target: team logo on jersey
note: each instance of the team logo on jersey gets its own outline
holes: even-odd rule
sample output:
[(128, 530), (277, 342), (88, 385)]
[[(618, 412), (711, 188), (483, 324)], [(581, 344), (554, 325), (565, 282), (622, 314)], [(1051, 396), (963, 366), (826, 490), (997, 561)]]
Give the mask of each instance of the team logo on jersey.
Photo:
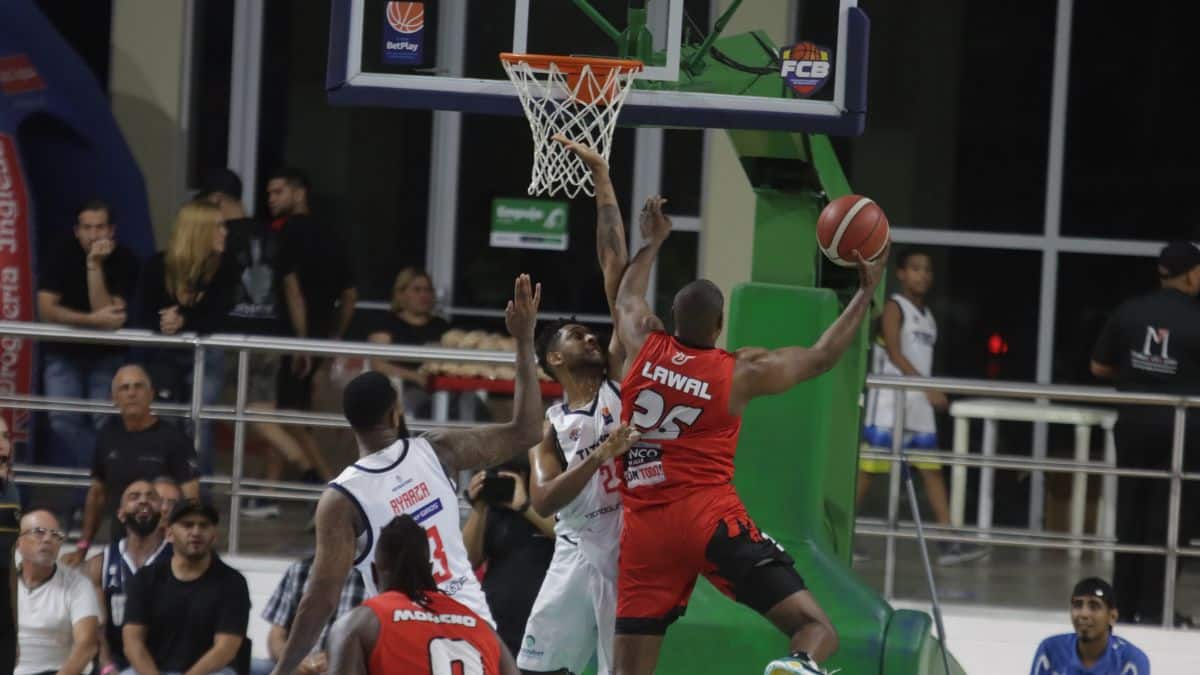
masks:
[(605, 425), (610, 425), (614, 423), (614, 419), (608, 407), (602, 407), (601, 412), (602, 418)]
[(828, 79), (832, 70), (831, 55), (830, 50), (807, 41), (798, 43), (782, 51), (781, 56), (780, 77), (800, 96), (806, 98), (818, 92), (824, 85)]
[(695, 358), (695, 356), (686, 354), (681, 351), (677, 351), (671, 358), (671, 362), (675, 365), (683, 365)]
[(571, 441), (578, 441), (582, 431), (578, 428), (573, 428), (569, 431), (568, 436)]
[(386, 5), (384, 30), (383, 61), (388, 64), (401, 65), (421, 65), (423, 61), (423, 35), (425, 27), (425, 2), (388, 2)]

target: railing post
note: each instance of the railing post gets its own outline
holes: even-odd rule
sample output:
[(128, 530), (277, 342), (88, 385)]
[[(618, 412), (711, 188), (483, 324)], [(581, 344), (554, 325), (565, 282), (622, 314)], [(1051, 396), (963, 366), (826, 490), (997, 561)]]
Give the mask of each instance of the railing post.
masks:
[[(194, 340), (193, 355), (193, 377), (189, 415), (193, 426), (194, 446), (198, 455), (202, 450), (201, 444), (200, 413), (203, 404), (204, 370), (204, 358), (205, 354), (202, 341), (198, 338)], [(205, 466), (206, 462), (201, 461), (202, 468), (211, 470), (211, 465)]]
[(891, 464), (889, 476), (888, 511), (888, 523), (889, 533), (886, 540), (884, 594), (885, 599), (891, 601), (894, 597), (894, 584), (896, 557), (896, 533), (898, 529), (898, 515), (901, 472), (900, 459), (904, 436), (907, 390), (894, 388), (895, 409), (892, 433), (892, 451), (894, 459)]
[(244, 472), (243, 468), (245, 439), (245, 422), (243, 418), (246, 410), (248, 382), (249, 352), (244, 349), (238, 351), (235, 412), (236, 420), (234, 424), (233, 459), (231, 470), (231, 499), (228, 532), (228, 553), (237, 554), (239, 550), (240, 522), (240, 496), (241, 482)]
[(1174, 621), (1176, 587), (1177, 583), (1178, 541), (1180, 521), (1183, 458), (1186, 432), (1186, 406), (1181, 403), (1175, 408), (1170, 476), (1170, 484), (1168, 522), (1166, 537), (1166, 565), (1164, 581), (1163, 615), (1163, 627), (1168, 628), (1173, 627)]

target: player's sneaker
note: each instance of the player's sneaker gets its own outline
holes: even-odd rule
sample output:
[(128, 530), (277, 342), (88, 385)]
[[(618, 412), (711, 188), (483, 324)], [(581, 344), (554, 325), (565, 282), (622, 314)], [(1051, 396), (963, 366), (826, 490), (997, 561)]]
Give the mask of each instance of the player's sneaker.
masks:
[(793, 674), (810, 675), (834, 675), (819, 666), (807, 653), (797, 651), (784, 658), (775, 660), (768, 664), (764, 671), (764, 675), (789, 675)]
[(936, 561), (939, 566), (951, 566), (971, 562), (988, 556), (992, 549), (988, 546), (971, 543), (957, 542), (938, 542), (938, 549), (939, 553)]

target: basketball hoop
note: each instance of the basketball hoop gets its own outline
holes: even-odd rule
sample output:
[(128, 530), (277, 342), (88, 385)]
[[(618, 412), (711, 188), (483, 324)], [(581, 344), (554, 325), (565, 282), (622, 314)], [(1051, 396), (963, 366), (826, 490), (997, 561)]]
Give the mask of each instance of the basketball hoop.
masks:
[(500, 59), (514, 86), (530, 124), (534, 147), (533, 163), (529, 194), (555, 194), (560, 191), (573, 198), (581, 191), (589, 195), (595, 193), (591, 173), (579, 157), (552, 139), (557, 133), (591, 147), (607, 160), (618, 115), (629, 91), (635, 75), (644, 68), (638, 60), (502, 53)]

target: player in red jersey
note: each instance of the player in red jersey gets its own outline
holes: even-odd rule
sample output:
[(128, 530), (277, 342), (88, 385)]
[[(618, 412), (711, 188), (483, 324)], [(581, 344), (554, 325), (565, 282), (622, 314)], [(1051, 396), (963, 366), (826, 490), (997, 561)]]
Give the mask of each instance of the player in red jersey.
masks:
[(614, 671), (620, 675), (652, 674), (667, 627), (684, 612), (698, 574), (704, 574), (721, 592), (759, 612), (790, 637), (792, 657), (770, 663), (766, 673), (823, 673), (817, 663), (838, 649), (836, 631), (794, 567), (792, 557), (756, 527), (733, 488), (734, 458), (744, 407), (755, 397), (783, 392), (830, 369), (849, 346), (868, 311), (872, 295), (886, 263), (886, 255), (870, 265), (856, 253), (861, 286), (843, 312), (812, 347), (750, 348), (733, 353), (714, 347), (723, 324), (723, 294), (712, 282), (702, 279), (687, 284), (673, 300), (674, 335), (667, 334), (645, 299), (651, 267), (671, 224), (662, 213), (663, 198), (653, 196), (642, 211), (643, 231), (650, 233), (648, 244), (632, 259), (618, 290), (617, 310), (620, 338), (630, 354), (622, 387), (623, 419), (642, 433), (642, 440), (624, 456), (624, 527), (620, 546)]
[(409, 515), (400, 515), (381, 530), (376, 550), (374, 566), (378, 587), (385, 590), (339, 620), (330, 631), (330, 672), (342, 675), (520, 675), (508, 651), (500, 648), (499, 638), (488, 623), (465, 606), (441, 592), (434, 580), (426, 530)]

